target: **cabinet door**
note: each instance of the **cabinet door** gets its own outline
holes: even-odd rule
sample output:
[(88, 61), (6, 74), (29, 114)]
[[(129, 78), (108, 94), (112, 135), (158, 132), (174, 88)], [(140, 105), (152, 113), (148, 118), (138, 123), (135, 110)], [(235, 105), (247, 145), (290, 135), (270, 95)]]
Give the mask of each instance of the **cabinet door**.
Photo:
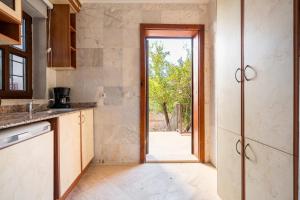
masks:
[(245, 151), (247, 156), (245, 160), (246, 192), (246, 200), (256, 200), (260, 199), (267, 200), (293, 200), (293, 156), (265, 145), (247, 139), (245, 143), (247, 147)]
[(59, 160), (60, 165), (59, 170), (60, 168), (60, 196), (62, 196), (75, 180), (79, 176), (81, 172), (81, 165), (80, 138), (80, 111), (75, 113), (67, 114), (60, 117), (59, 118), (59, 156), (60, 162)]
[[(217, 25), (217, 74), (216, 79), (218, 80), (217, 84), (218, 90), (218, 126), (225, 129), (240, 135), (241, 133), (241, 85), (235, 79), (235, 72), (241, 65), (241, 23), (240, 0), (218, 0), (217, 15), (218, 20)], [(240, 70), (236, 72), (237, 79), (240, 80), (241, 74)]]
[(47, 200), (53, 200), (53, 179), (54, 175), (53, 164), (54, 159), (53, 156), (53, 131), (50, 132), (0, 150), (0, 199), (7, 200), (19, 199), (26, 200), (40, 199)]
[(249, 81), (245, 81), (245, 137), (284, 151), (291, 154), (293, 153), (293, 0), (287, 0), (277, 1), (271, 0), (245, 0), (245, 65), (251, 66), (244, 69)]
[(218, 133), (218, 177), (218, 182), (217, 180), (218, 188), (218, 193), (220, 197), (224, 200), (241, 200), (241, 155), (237, 152), (241, 151), (240, 141), (241, 137), (235, 134), (219, 128)]
[[(241, 66), (241, 5), (240, 0), (218, 0), (217, 3), (217, 53), (217, 63), (216, 75), (218, 95), (218, 168), (218, 193), (223, 200), (241, 200), (241, 157), (236, 150), (236, 144), (240, 138), (241, 134), (241, 85), (235, 78), (235, 72), (237, 80), (241, 81), (241, 70), (238, 70)], [(237, 143), (238, 147), (241, 148), (240, 143)]]
[(82, 128), (81, 136), (82, 140), (82, 169), (86, 168), (86, 167), (92, 159), (94, 156), (94, 137), (93, 118), (93, 109), (89, 109), (91, 110), (85, 110), (81, 112)]

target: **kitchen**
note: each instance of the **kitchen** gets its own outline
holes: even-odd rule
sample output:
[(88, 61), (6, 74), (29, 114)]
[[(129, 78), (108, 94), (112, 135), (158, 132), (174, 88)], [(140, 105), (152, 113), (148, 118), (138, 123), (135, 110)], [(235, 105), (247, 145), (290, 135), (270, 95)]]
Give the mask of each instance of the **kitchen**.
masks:
[[(0, 0), (0, 50), (1, 54), (0, 87), (0, 199), (150, 199), (156, 197), (160, 199), (222, 199), (226, 200), (245, 199), (298, 199), (299, 96), (299, 49), (299, 0), (278, 1), (264, 0), (260, 1), (252, 0), (116, 0)], [(202, 133), (206, 136), (199, 142), (204, 150), (203, 161), (196, 163), (146, 163), (140, 156), (146, 152), (141, 148), (143, 143), (141, 115), (143, 96), (140, 89), (148, 84), (142, 80), (143, 70), (141, 51), (141, 24), (181, 25), (196, 24), (204, 25), (204, 65), (203, 96), (199, 97), (203, 102), (204, 128)], [(144, 184), (145, 191), (134, 185), (134, 181)], [(125, 192), (123, 197), (114, 197), (114, 191)], [(116, 191), (110, 181), (115, 184), (114, 176), (119, 177)], [(124, 183), (123, 173), (131, 174)], [(198, 179), (194, 184), (190, 179)], [(93, 175), (98, 178), (89, 180)], [(278, 24), (283, 27), (278, 30)]]

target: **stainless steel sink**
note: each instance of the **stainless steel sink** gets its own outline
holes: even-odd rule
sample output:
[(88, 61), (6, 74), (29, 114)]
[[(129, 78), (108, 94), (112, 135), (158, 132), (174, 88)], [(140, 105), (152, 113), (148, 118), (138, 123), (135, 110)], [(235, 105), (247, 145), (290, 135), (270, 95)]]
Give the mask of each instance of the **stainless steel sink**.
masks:
[(76, 109), (72, 108), (60, 108), (62, 109), (56, 108), (58, 109), (50, 109), (46, 111), (46, 112), (50, 114), (53, 113), (68, 112), (74, 111)]

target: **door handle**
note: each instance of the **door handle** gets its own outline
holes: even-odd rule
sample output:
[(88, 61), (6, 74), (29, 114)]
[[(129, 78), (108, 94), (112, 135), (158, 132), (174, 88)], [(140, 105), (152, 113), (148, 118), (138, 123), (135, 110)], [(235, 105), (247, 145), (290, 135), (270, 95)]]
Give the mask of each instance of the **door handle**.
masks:
[(235, 72), (235, 78), (238, 83), (241, 83), (241, 80), (238, 80), (237, 75), (238, 72), (241, 71), (241, 68), (237, 68), (237, 70)]
[(238, 144), (241, 143), (240, 139), (236, 142), (235, 149), (236, 147), (236, 151), (240, 156), (241, 154), (241, 153), (238, 149)]
[(245, 146), (244, 153), (245, 157), (247, 160), (251, 160), (249, 156), (247, 154), (247, 148), (251, 146), (250, 145), (249, 143)]
[[(244, 76), (246, 81), (250, 81), (255, 79), (257, 76), (257, 72), (256, 71), (252, 66), (248, 65), (247, 65), (244, 70), (245, 70)], [(246, 75), (247, 69), (251, 69), (253, 71), (254, 75), (252, 78), (247, 77), (247, 73)]]

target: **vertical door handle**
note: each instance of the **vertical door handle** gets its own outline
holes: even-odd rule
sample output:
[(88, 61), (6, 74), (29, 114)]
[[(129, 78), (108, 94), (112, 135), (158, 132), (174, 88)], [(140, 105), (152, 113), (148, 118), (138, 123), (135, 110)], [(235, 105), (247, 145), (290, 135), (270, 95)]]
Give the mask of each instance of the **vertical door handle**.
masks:
[(237, 70), (235, 72), (235, 78), (238, 83), (241, 83), (241, 80), (238, 80), (237, 75), (238, 72), (241, 71), (241, 68), (237, 68)]
[[(257, 76), (257, 72), (256, 71), (252, 66), (248, 65), (245, 67), (245, 71), (244, 76), (246, 81), (250, 81), (255, 79)], [(246, 71), (247, 73), (247, 69), (253, 70), (252, 71), (254, 75), (252, 76), (254, 77), (248, 77)]]
[(85, 121), (85, 115), (82, 114), (82, 122), (80, 123), (84, 123)]
[(241, 143), (240, 138), (236, 143), (235, 148), (236, 146), (236, 151), (240, 156), (241, 154), (241, 153), (238, 149), (238, 144), (240, 144)]
[(247, 154), (247, 148), (251, 146), (250, 145), (249, 142), (245, 147), (244, 151), (245, 157), (246, 159), (251, 160), (249, 156)]

